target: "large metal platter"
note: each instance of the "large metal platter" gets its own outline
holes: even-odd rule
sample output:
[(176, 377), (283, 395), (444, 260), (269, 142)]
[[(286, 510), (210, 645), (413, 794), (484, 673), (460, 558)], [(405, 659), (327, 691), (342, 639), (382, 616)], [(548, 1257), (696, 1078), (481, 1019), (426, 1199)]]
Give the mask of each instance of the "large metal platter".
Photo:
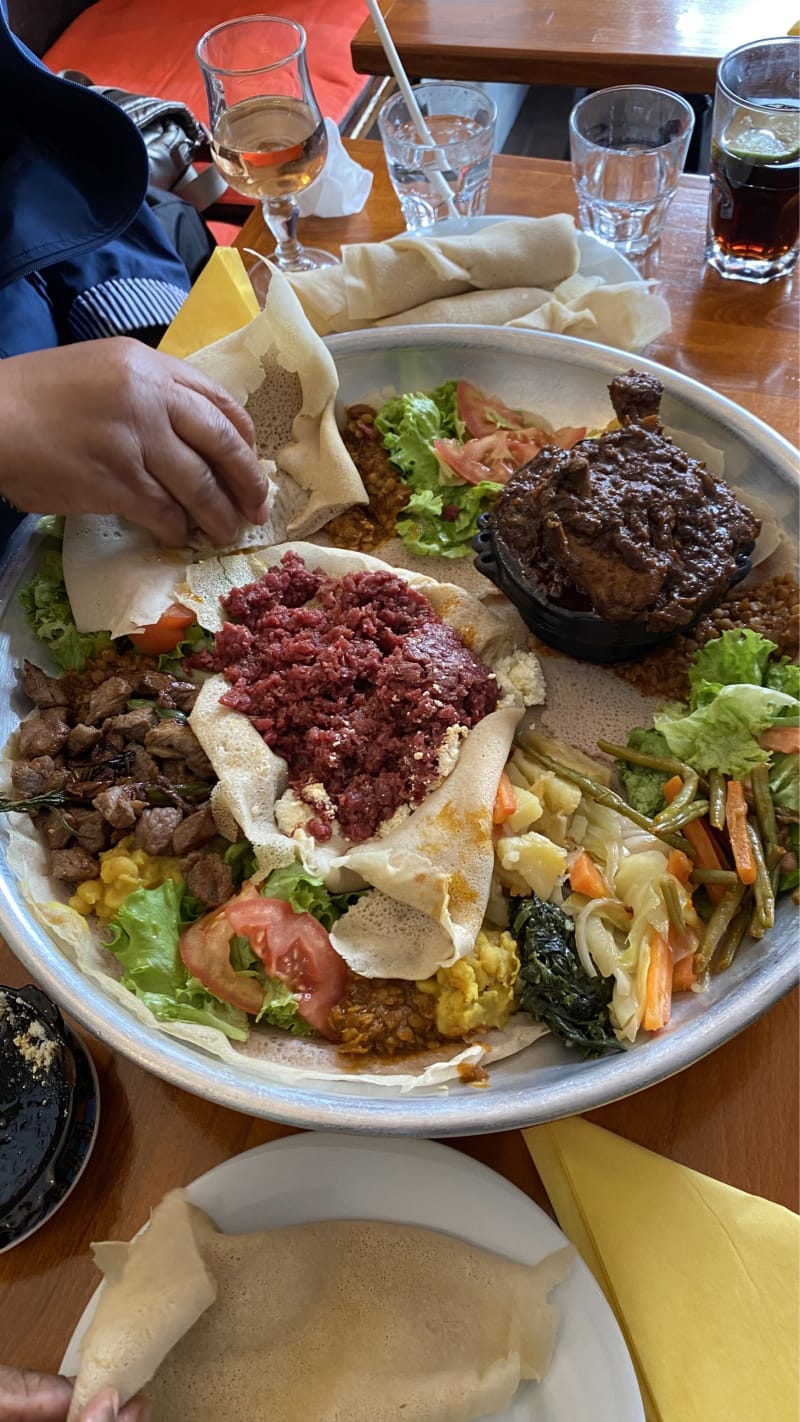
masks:
[[(236, 1109), (302, 1127), (416, 1135), (479, 1133), (524, 1126), (588, 1110), (641, 1090), (685, 1068), (736, 1035), (777, 1002), (797, 979), (796, 928), (792, 904), (782, 903), (774, 931), (761, 943), (742, 948), (731, 969), (715, 979), (705, 995), (681, 994), (668, 1030), (622, 1055), (596, 1062), (579, 1062), (547, 1038), (493, 1067), (486, 1090), (460, 1085), (422, 1095), (402, 1095), (389, 1089), (370, 1090), (355, 1079), (287, 1088), (255, 1077), (245, 1063), (234, 1069), (141, 1024), (71, 966), (27, 912), (0, 845), (0, 930), (33, 976), (86, 1029), (146, 1069), (193, 1093)], [(350, 333), (328, 341), (339, 371), (343, 404), (383, 393), (430, 388), (448, 378), (467, 377), (508, 401), (543, 414), (555, 424), (603, 425), (609, 417), (607, 382), (633, 363), (625, 354), (565, 337), (499, 329), (445, 326)], [(693, 381), (641, 358), (635, 366), (659, 375), (666, 389), (662, 410), (666, 423), (723, 451), (727, 479), (767, 502), (794, 538), (797, 518), (797, 454), (787, 442), (734, 404)], [(16, 588), (28, 577), (40, 547), (32, 518), (19, 530), (0, 578), (0, 741), (4, 742), (26, 708), (15, 688), (17, 664), (34, 649), (17, 607)], [(619, 733), (609, 671), (583, 668), (570, 679), (577, 665), (549, 658), (545, 665), (549, 683), (558, 683), (562, 708), (575, 703), (597, 734)], [(558, 731), (570, 734), (566, 709)]]

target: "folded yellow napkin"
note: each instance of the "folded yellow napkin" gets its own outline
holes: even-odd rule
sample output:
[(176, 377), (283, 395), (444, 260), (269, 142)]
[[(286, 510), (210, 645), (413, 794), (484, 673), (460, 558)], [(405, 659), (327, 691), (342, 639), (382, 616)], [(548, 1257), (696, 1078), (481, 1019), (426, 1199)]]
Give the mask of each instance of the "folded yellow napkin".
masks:
[(228, 247), (217, 247), (160, 342), (159, 349), (167, 354), (184, 358), (246, 325), (258, 314), (259, 306), (238, 250)]
[(798, 1422), (798, 1282), (800, 1263), (798, 1220), (789, 1210), (715, 1181), (578, 1118), (526, 1130), (524, 1137), (562, 1228), (581, 1253), (615, 1311), (637, 1370), (649, 1422)]

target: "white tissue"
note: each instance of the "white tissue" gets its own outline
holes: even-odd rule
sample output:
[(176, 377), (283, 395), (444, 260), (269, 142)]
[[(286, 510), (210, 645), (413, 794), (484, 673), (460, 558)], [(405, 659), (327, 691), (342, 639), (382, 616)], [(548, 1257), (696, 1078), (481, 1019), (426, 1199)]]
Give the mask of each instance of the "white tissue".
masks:
[(356, 213), (362, 210), (370, 193), (373, 177), (369, 171), (352, 160), (344, 149), (338, 129), (332, 119), (326, 117), (325, 124), (328, 140), (328, 153), (325, 165), (320, 176), (297, 198), (300, 217), (316, 216), (324, 218), (342, 216)]

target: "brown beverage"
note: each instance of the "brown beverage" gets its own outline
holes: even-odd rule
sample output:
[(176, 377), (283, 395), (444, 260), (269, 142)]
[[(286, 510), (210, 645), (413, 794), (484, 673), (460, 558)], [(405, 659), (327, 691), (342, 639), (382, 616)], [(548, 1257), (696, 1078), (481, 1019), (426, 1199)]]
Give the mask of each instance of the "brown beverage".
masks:
[[(797, 131), (800, 112), (797, 105), (788, 102), (777, 109), (773, 106), (764, 114), (763, 127), (755, 128), (735, 119), (711, 148), (710, 176), (711, 180), (710, 231), (724, 255), (773, 262), (786, 256), (797, 243), (800, 220), (798, 184), (800, 178), (800, 136)], [(758, 100), (749, 100), (750, 106), (757, 106)]]

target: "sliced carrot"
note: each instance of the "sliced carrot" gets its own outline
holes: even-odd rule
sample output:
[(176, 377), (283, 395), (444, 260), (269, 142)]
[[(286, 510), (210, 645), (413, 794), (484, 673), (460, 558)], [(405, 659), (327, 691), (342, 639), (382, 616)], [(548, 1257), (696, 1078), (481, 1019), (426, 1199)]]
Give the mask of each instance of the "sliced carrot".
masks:
[(792, 727), (780, 727), (776, 726), (762, 733), (759, 739), (759, 745), (764, 749), (787, 753), (800, 753), (800, 726)]
[(513, 785), (507, 773), (503, 771), (500, 777), (495, 798), (492, 818), (495, 825), (501, 824), (515, 813), (517, 806), (516, 793)]
[(673, 993), (692, 990), (698, 980), (694, 970), (692, 954), (688, 954), (674, 963), (672, 975), (672, 989)]
[(646, 1030), (655, 1031), (665, 1026), (670, 1020), (673, 968), (673, 954), (668, 942), (661, 934), (654, 930), (650, 933), (650, 959), (647, 973), (644, 1010), (642, 1024)]
[(680, 850), (672, 849), (667, 860), (667, 872), (673, 876), (682, 886), (687, 887), (691, 873), (694, 866), (690, 858)]
[(666, 781), (662, 788), (662, 795), (668, 804), (673, 800), (683, 787), (683, 781), (680, 775), (676, 774)]
[(748, 885), (755, 883), (757, 873), (755, 859), (747, 828), (748, 808), (742, 783), (734, 778), (727, 781), (726, 806), (726, 826), (737, 873), (741, 882)]
[(609, 889), (602, 874), (586, 851), (582, 851), (576, 857), (569, 870), (569, 879), (573, 891), (584, 895), (590, 898), (609, 898)]
[[(698, 819), (687, 823), (682, 827), (681, 832), (694, 852), (695, 860), (695, 867), (706, 869), (728, 869), (729, 865), (724, 855), (718, 846), (705, 819)], [(664, 798), (670, 803), (682, 787), (681, 777), (675, 776), (663, 788)], [(721, 885), (707, 884), (706, 890), (712, 903), (718, 904), (726, 892)]]

